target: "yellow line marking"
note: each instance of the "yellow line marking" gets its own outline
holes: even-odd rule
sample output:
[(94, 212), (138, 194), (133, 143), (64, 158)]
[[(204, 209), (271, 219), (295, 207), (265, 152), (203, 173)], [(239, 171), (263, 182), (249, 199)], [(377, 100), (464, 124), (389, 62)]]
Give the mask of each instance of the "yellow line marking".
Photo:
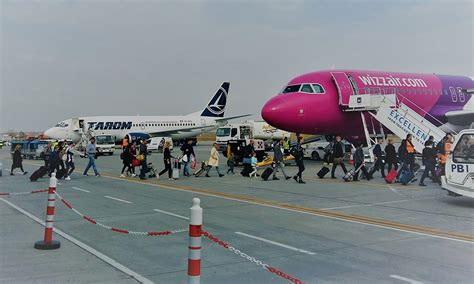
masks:
[[(307, 213), (313, 215), (337, 219), (346, 221), (353, 222), (401, 231), (414, 233), (434, 237), (460, 241), (474, 243), (474, 235), (464, 234), (465, 233), (447, 231), (433, 228), (399, 223), (387, 220), (375, 218), (349, 214), (337, 211), (329, 210), (322, 210), (318, 208), (305, 207), (300, 205), (286, 203), (243, 195), (215, 191), (180, 185), (172, 185), (159, 182), (154, 182), (138, 180), (133, 180), (129, 178), (121, 178), (104, 174), (101, 176), (103, 177), (120, 181), (125, 181), (138, 184), (154, 186), (162, 189), (166, 189), (189, 192), (206, 195), (214, 197), (220, 197), (237, 201), (287, 210), (302, 213)], [(27, 164), (37, 165), (39, 164), (24, 162)]]

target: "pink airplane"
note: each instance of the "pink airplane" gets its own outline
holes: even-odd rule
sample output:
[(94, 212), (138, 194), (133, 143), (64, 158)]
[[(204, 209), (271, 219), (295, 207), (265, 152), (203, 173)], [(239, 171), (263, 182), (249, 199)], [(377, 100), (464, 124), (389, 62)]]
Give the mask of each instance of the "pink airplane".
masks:
[(327, 70), (308, 73), (296, 77), (289, 82), (278, 95), (269, 100), (262, 109), (261, 114), (265, 121), (276, 128), (296, 133), (333, 135), (338, 134), (353, 140), (360, 140), (365, 137), (360, 112), (343, 111), (348, 109), (349, 100), (352, 95), (373, 94), (397, 94), (397, 99), (403, 98), (406, 104), (415, 111), (446, 132), (455, 131), (470, 127), (474, 122), (474, 101), (472, 94), (474, 87), (474, 82), (470, 77), (443, 75), (350, 70)]

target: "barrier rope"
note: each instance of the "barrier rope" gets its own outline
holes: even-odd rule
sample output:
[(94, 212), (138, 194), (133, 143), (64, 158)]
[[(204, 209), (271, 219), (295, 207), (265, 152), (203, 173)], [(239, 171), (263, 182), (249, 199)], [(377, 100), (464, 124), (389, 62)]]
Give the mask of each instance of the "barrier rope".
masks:
[(249, 261), (271, 273), (276, 275), (295, 284), (304, 284), (301, 280), (287, 274), (278, 269), (252, 257), (245, 253), (233, 247), (228, 243), (222, 240), (206, 231), (202, 230), (202, 234), (207, 238), (218, 245), (228, 250)]
[(48, 192), (48, 189), (44, 189), (42, 190), (36, 190), (25, 192), (7, 193), (9, 192), (0, 192), (0, 196), (6, 196), (23, 195), (35, 194), (39, 193)]
[(90, 223), (98, 226), (105, 229), (118, 233), (133, 235), (138, 236), (149, 236), (156, 237), (169, 235), (188, 231), (188, 229), (171, 230), (165, 231), (152, 231), (144, 232), (132, 231), (108, 226), (95, 220), (90, 217), (85, 215), (79, 211), (74, 208), (71, 203), (66, 200), (56, 192), (55, 193), (56, 195), (64, 205), (82, 218)]

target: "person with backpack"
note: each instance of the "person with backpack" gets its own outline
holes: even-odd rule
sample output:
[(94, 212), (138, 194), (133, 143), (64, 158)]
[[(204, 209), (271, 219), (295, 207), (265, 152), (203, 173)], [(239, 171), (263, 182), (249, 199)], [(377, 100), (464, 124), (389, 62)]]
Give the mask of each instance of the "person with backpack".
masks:
[[(429, 176), (430, 172), (432, 177), (436, 177), (435, 169), (436, 161), (436, 155), (437, 155), (436, 151), (433, 147), (433, 142), (429, 141), (425, 141), (425, 148), (423, 149), (422, 156), (422, 161), (424, 166), (425, 164), (425, 169), (419, 183), (419, 186), (426, 186), (424, 183), (425, 178)], [(434, 182), (439, 182), (436, 180), (434, 180)]]
[(213, 143), (213, 148), (212, 146), (210, 157), (208, 161), (208, 166), (205, 177), (210, 177), (209, 174), (211, 168), (214, 167), (215, 167), (219, 177), (223, 177), (224, 175), (219, 170), (219, 146), (217, 143)]
[(21, 145), (20, 146), (19, 144), (15, 146), (14, 152), (12, 156), (13, 162), (11, 168), (10, 175), (13, 176), (14, 174), (14, 169), (19, 168), (20, 168), (24, 176), (25, 175), (29, 172), (23, 170), (22, 162)]
[(301, 145), (304, 141), (304, 138), (301, 136), (299, 136), (297, 141), (298, 141), (296, 146), (291, 149), (290, 154), (295, 157), (295, 161), (298, 167), (298, 171), (296, 175), (293, 178), (295, 181), (301, 184), (305, 184), (305, 183), (302, 179), (302, 174), (305, 169), (304, 162), (304, 151)]
[(337, 134), (336, 139), (336, 140), (333, 146), (333, 164), (331, 172), (331, 178), (336, 180), (335, 171), (338, 165), (340, 165), (345, 175), (347, 172), (347, 170), (344, 163), (344, 149), (343, 145), (341, 141), (341, 136)]
[(83, 173), (83, 176), (88, 176), (88, 170), (92, 167), (96, 177), (99, 177), (100, 175), (97, 169), (95, 161), (97, 153), (96, 142), (95, 138), (93, 136), (90, 140), (90, 142), (87, 146), (86, 148), (86, 152), (88, 156), (89, 161), (87, 166)]
[(281, 139), (277, 142), (276, 142), (273, 148), (274, 155), (273, 162), (274, 167), (273, 170), (273, 180), (279, 180), (276, 176), (277, 171), (278, 173), (278, 169), (280, 169), (283, 175), (286, 180), (290, 179), (291, 177), (286, 175), (284, 168), (285, 166), (283, 162), (284, 149), (282, 149), (282, 146), (284, 146), (284, 141), (285, 140)]
[(172, 171), (173, 171), (172, 167), (172, 163), (171, 159), (173, 158), (171, 154), (170, 147), (171, 145), (169, 141), (165, 142), (163, 150), (163, 160), (165, 168), (159, 173), (157, 177), (159, 178), (159, 177), (167, 172), (168, 172), (169, 180), (174, 180), (172, 176)]

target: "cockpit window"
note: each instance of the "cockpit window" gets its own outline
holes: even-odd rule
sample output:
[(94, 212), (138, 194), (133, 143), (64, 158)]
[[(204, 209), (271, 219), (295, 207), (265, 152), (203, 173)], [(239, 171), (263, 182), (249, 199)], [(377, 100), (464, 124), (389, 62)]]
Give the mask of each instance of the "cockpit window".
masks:
[(320, 94), (324, 93), (324, 90), (322, 86), (318, 84), (314, 84), (311, 86), (313, 86), (315, 93)]
[(304, 84), (301, 89), (301, 92), (308, 93), (314, 93), (313, 89), (310, 84)]
[(284, 89), (282, 93), (287, 94), (285, 93), (289, 93), (298, 92), (301, 86), (301, 85), (297, 84), (299, 85), (289, 85), (286, 87)]
[(63, 128), (68, 127), (68, 124), (65, 122), (60, 122), (56, 124), (55, 127), (58, 127)]

